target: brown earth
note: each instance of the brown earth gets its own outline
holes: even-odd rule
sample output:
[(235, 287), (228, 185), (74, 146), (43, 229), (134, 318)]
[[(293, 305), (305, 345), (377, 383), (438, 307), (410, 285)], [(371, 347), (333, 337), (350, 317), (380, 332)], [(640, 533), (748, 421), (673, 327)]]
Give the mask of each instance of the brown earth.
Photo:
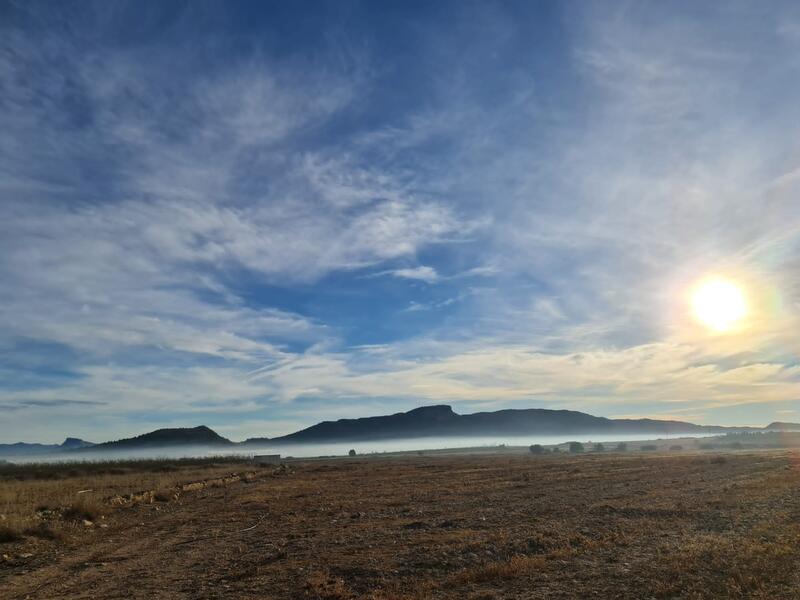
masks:
[(785, 450), (721, 454), (590, 454), (579, 456), (480, 456), (334, 460), (291, 464), (291, 470), (184, 493), (167, 501), (113, 508), (91, 525), (75, 524), (55, 540), (32, 536), (0, 544), (0, 598), (128, 598), (379, 599), (632, 598), (800, 598), (800, 454)]

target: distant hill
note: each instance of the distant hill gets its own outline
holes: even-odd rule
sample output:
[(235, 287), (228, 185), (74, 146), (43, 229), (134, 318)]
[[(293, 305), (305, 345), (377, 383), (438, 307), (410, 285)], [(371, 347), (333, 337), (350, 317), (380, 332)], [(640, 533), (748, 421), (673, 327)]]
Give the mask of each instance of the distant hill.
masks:
[(773, 422), (765, 427), (766, 430), (779, 431), (800, 431), (800, 424), (796, 423), (786, 422)]
[(94, 443), (88, 442), (78, 438), (69, 437), (59, 446), (65, 450), (70, 450), (91, 447), (95, 445)]
[(27, 443), (21, 442), (10, 444), (0, 444), (0, 456), (17, 456), (48, 455), (73, 450), (79, 448), (85, 448), (94, 446), (95, 444), (76, 438), (69, 437), (61, 444), (49, 444)]
[(269, 440), (248, 440), (248, 443), (305, 443), (376, 440), (428, 437), (473, 437), (491, 435), (521, 436), (534, 435), (610, 434), (668, 434), (717, 433), (740, 429), (697, 425), (688, 422), (645, 419), (609, 419), (575, 411), (540, 409), (511, 409), (462, 415), (455, 413), (449, 405), (439, 405), (419, 408), (406, 412), (391, 415), (332, 421), (326, 421), (294, 433)]
[(235, 444), (205, 426), (199, 426), (192, 428), (170, 428), (160, 429), (134, 437), (102, 443), (92, 446), (91, 450), (110, 450), (178, 446), (230, 446)]

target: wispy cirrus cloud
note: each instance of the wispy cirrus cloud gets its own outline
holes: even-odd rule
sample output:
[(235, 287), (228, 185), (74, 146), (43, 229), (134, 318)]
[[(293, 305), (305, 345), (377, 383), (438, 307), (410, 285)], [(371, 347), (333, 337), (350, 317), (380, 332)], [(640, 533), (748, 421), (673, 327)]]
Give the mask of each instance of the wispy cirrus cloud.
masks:
[(24, 408), (35, 408), (50, 409), (56, 407), (71, 407), (75, 406), (84, 407), (89, 407), (104, 406), (106, 402), (91, 401), (85, 400), (63, 399), (58, 399), (36, 400), (27, 399), (16, 402), (7, 402), (2, 404), (3, 410), (20, 410)]
[(397, 277), (405, 279), (419, 280), (429, 283), (434, 283), (439, 279), (439, 275), (434, 268), (425, 265), (412, 268), (402, 268), (391, 271), (391, 274)]
[[(310, 25), (328, 33), (301, 40), (281, 37), (266, 9), (252, 30), (207, 25), (237, 20), (229, 7), (187, 9), (152, 30), (132, 32), (115, 8), (87, 5), (81, 18), (37, 5), (16, 7), (3, 27), (0, 80), (0, 330), (4, 380), (0, 401), (19, 407), (0, 428), (0, 437), (33, 427), (31, 413), (48, 402), (73, 425), (124, 433), (148, 412), (168, 421), (195, 414), (214, 422), (227, 407), (249, 419), (298, 423), (335, 409), (406, 407), (437, 400), (475, 407), (543, 403), (598, 412), (672, 414), (691, 402), (695, 417), (751, 402), (751, 422), (798, 399), (797, 394), (800, 216), (796, 209), (798, 64), (791, 6), (755, 20), (748, 6), (709, 7), (690, 13), (671, 6), (614, 7), (612, 19), (588, 5), (567, 4), (559, 18), (515, 15), (505, 7), (451, 7), (459, 17), (440, 27), (434, 14), (409, 12), (406, 26), (354, 11), (350, 30), (335, 20)], [(696, 280), (710, 273), (727, 273), (746, 284), (753, 308), (746, 337), (712, 338), (686, 316), (685, 296)], [(64, 398), (92, 404), (57, 405)]]

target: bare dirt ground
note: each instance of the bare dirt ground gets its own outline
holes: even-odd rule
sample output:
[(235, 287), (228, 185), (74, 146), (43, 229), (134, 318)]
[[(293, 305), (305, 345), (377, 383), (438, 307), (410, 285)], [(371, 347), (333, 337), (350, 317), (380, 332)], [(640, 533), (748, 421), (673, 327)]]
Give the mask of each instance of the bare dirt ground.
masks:
[(0, 597), (4, 599), (45, 598), (90, 598), (417, 599), (434, 598), (486, 600), (512, 598), (800, 598), (800, 452), (774, 451), (666, 455), (637, 453), (570, 456), (480, 456), (334, 460), (291, 464), (291, 469), (217, 487), (211, 486), (164, 501), (110, 509), (101, 526), (79, 524), (55, 541), (33, 537), (0, 544)]

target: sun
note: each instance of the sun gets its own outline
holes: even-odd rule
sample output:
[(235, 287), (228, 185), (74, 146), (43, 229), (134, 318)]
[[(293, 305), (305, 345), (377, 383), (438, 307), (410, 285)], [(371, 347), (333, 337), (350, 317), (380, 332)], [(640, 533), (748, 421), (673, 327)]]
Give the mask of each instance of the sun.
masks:
[(728, 332), (747, 314), (747, 305), (741, 288), (734, 283), (725, 279), (715, 278), (704, 282), (695, 289), (692, 295), (691, 302), (694, 315), (700, 322), (717, 332)]

